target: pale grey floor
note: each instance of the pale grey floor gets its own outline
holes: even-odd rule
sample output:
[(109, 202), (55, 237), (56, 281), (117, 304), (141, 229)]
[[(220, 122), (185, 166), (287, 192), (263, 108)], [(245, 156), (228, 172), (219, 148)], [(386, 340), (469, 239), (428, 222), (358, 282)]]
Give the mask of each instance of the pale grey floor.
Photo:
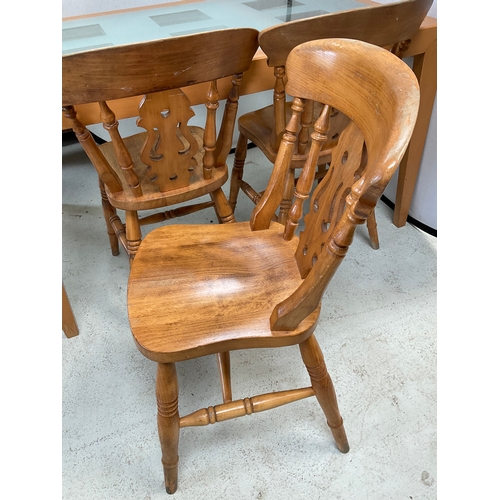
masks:
[[(173, 499), (381, 499), (435, 499), (437, 483), (436, 446), (436, 239), (409, 225), (398, 230), (391, 222), (393, 212), (380, 202), (377, 211), (381, 248), (376, 252), (368, 246), (365, 226), (359, 228), (349, 253), (327, 291), (316, 334), (336, 389), (352, 451), (343, 456), (336, 448), (317, 401), (312, 398), (270, 411), (207, 427), (182, 429), (180, 441), (179, 488)], [(65, 500), (139, 500), (168, 498), (162, 484), (162, 469), (156, 428), (155, 365), (137, 352), (127, 324), (126, 294), (129, 265), (125, 252), (114, 258), (109, 249), (95, 171), (77, 144), (63, 147), (62, 194), (63, 205), (62, 228), (63, 280), (73, 306), (81, 334), (69, 340), (62, 335), (62, 492)], [(264, 392), (309, 384), (296, 347), (284, 349), (232, 353), (234, 397), (238, 399)], [(210, 357), (178, 364), (181, 414), (221, 402), (215, 358)], [(270, 170), (255, 148), (247, 157), (262, 187)], [(216, 220), (211, 209), (175, 223), (212, 223)], [(239, 221), (249, 218), (251, 203), (241, 196), (236, 214)]]

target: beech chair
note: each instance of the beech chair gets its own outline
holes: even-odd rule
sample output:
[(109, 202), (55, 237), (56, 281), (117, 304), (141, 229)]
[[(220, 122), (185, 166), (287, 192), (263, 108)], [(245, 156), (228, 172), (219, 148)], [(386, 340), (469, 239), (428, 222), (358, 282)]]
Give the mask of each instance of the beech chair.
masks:
[[(403, 57), (411, 42), (411, 38), (418, 30), (432, 4), (432, 0), (408, 0), (392, 4), (373, 6), (319, 16), (282, 24), (263, 30), (259, 35), (259, 45), (267, 57), (268, 65), (274, 68), (275, 84), (272, 105), (243, 115), (238, 120), (239, 139), (237, 144), (231, 178), (229, 201), (234, 211), (240, 189), (256, 204), (262, 195), (243, 179), (248, 142), (251, 142), (262, 151), (271, 164), (275, 163), (280, 142), (291, 114), (291, 101), (286, 100), (285, 84), (287, 76), (285, 61), (290, 51), (296, 46), (307, 41), (325, 38), (352, 38), (388, 48), (399, 57)], [(322, 107), (309, 101), (302, 116), (299, 137), (291, 161), (291, 168), (299, 169), (304, 166), (311, 143), (311, 128)], [(331, 163), (332, 148), (336, 146), (340, 134), (349, 122), (345, 115), (334, 108), (331, 115), (327, 137), (318, 158), (317, 180), (322, 177)], [(281, 205), (278, 220), (283, 222), (290, 207), (293, 193), (293, 184), (286, 188)], [(371, 246), (375, 249), (380, 248), (374, 211), (368, 219), (367, 223)]]
[[(242, 80), (242, 73), (247, 70), (258, 47), (256, 29), (229, 29), (100, 49), (62, 56), (62, 102), (64, 115), (71, 120), (74, 132), (98, 172), (104, 215), (113, 255), (119, 255), (119, 241), (132, 260), (142, 240), (141, 226), (166, 220), (213, 206), (220, 223), (234, 222), (233, 212), (221, 187), (229, 177), (226, 159), (231, 148), (238, 102), (238, 88)], [(142, 95), (136, 124), (146, 131), (125, 138), (121, 137), (110, 101)], [(74, 105), (98, 102), (103, 126), (109, 133), (111, 141), (98, 146), (92, 135), (78, 118)], [(204, 129), (187, 123), (194, 115), (189, 98), (181, 89), (208, 81), (206, 96), (206, 121)], [(216, 134), (216, 113), (219, 103), (217, 80), (226, 78), (222, 83), (227, 100), (220, 130)], [(205, 202), (185, 204), (208, 194), (211, 199)], [(138, 212), (152, 209), (155, 213), (139, 218)], [(184, 205), (167, 211), (157, 210), (177, 204)], [(125, 223), (117, 213), (117, 209), (125, 212)]]
[[(292, 50), (287, 59), (287, 92), (294, 97), (289, 121), (282, 138), (268, 186), (255, 207), (249, 221), (223, 225), (173, 225), (156, 228), (146, 236), (137, 253), (128, 282), (128, 314), (132, 335), (139, 350), (145, 357), (158, 363), (156, 386), (159, 437), (161, 445), (166, 491), (176, 492), (178, 471), (178, 445), (180, 428), (206, 425), (270, 409), (316, 395), (339, 450), (345, 454), (349, 447), (332, 382), (326, 368), (322, 353), (313, 333), (319, 318), (323, 293), (347, 252), (357, 226), (369, 217), (402, 158), (413, 131), (419, 104), (419, 87), (415, 75), (405, 63), (385, 49), (357, 40), (325, 39), (305, 43)], [(229, 351), (241, 349), (275, 348), (299, 344), (300, 353), (311, 379), (311, 386), (232, 400)], [(181, 417), (178, 408), (178, 385), (175, 362), (213, 354), (218, 355), (223, 402)], [(315, 124), (307, 157), (297, 183), (295, 198), (284, 225), (272, 220), (282, 198), (283, 190), (294, 174), (291, 164), (303, 114), (310, 100), (323, 103), (321, 113)], [(332, 166), (315, 189), (309, 204), (305, 203), (312, 188), (322, 144), (326, 143), (332, 107), (351, 119), (332, 151)], [(306, 206), (312, 207), (304, 218), (303, 232), (295, 233)]]

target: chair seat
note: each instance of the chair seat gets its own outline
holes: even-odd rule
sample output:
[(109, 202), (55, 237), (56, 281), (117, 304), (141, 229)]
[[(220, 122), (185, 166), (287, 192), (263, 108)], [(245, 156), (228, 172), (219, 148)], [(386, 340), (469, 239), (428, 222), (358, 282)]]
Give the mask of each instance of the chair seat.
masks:
[(128, 288), (128, 313), (132, 333), (139, 349), (149, 359), (161, 362), (174, 362), (224, 351), (257, 347), (276, 347), (296, 344), (303, 341), (312, 333), (319, 315), (320, 306), (292, 332), (270, 330), (270, 317), (275, 305), (289, 296), (302, 282), (294, 255), (298, 240), (296, 237), (288, 242), (283, 239), (283, 226), (273, 222), (268, 230), (251, 231), (248, 222), (223, 225), (175, 225), (158, 228), (144, 239), (135, 258), (131, 271)]
[(144, 210), (155, 209), (176, 204), (195, 199), (209, 193), (222, 186), (228, 178), (228, 172), (227, 165), (212, 168), (212, 179), (204, 179), (202, 160), (204, 152), (203, 145), (203, 139), (204, 129), (190, 125), (189, 129), (199, 146), (199, 150), (195, 157), (197, 162), (190, 180), (190, 184), (186, 187), (164, 192), (160, 191), (158, 185), (151, 180), (148, 174), (149, 167), (141, 161), (141, 152), (147, 136), (147, 132), (137, 134), (123, 139), (134, 163), (134, 170), (139, 178), (142, 190), (142, 196), (136, 197), (128, 185), (114, 153), (112, 142), (101, 144), (100, 148), (104, 156), (120, 179), (124, 190), (113, 193), (107, 188), (106, 192), (111, 203), (115, 208), (126, 210)]
[[(247, 113), (239, 118), (238, 123), (239, 132), (260, 149), (271, 163), (275, 162), (277, 153), (273, 141), (273, 135), (272, 125), (274, 122), (274, 106), (272, 105)], [(337, 145), (338, 141), (338, 137), (350, 121), (342, 112), (335, 112), (330, 121), (329, 137), (323, 146), (318, 162), (319, 166), (331, 162), (331, 149)], [(295, 153), (292, 158), (291, 165), (292, 168), (302, 168), (309, 152), (309, 146), (303, 154)], [(288, 123), (292, 113), (291, 108), (292, 102), (286, 102), (286, 122)], [(321, 110), (319, 107), (316, 107), (313, 120), (317, 119)]]

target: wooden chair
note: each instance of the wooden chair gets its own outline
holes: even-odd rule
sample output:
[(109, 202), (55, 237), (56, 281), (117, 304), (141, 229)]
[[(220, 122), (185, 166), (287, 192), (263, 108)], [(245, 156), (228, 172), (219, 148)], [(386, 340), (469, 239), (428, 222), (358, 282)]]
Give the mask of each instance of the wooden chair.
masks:
[[(328, 375), (322, 354), (313, 333), (319, 318), (322, 295), (349, 248), (356, 227), (369, 217), (404, 154), (416, 120), (419, 102), (419, 87), (415, 76), (407, 65), (388, 51), (361, 41), (342, 39), (327, 39), (308, 42), (293, 49), (287, 60), (288, 80), (286, 90), (293, 96), (292, 113), (281, 142), (268, 187), (254, 209), (250, 221), (224, 225), (179, 225), (158, 227), (145, 237), (132, 266), (128, 290), (128, 313), (132, 333), (140, 353), (158, 363), (157, 380), (158, 424), (167, 493), (174, 493), (177, 486), (179, 428), (205, 425), (265, 410), (315, 395), (323, 410), (339, 450), (345, 453), (349, 448), (331, 379)], [(289, 346), (299, 344), (301, 356), (311, 378), (311, 387), (287, 390), (233, 401), (230, 374), (230, 350)], [(222, 386), (223, 403), (180, 417), (178, 407), (178, 385), (174, 363), (211, 354), (218, 354)], [(294, 174), (291, 164), (301, 122), (308, 100), (323, 102), (322, 109), (311, 136), (311, 146), (296, 186), (296, 195), (284, 225), (274, 222), (273, 216), (282, 198), (283, 190)], [(338, 109), (351, 120), (342, 132), (331, 156), (332, 165), (315, 190), (309, 205), (311, 209), (304, 219), (305, 227), (298, 237), (295, 233), (314, 182), (315, 172), (322, 145), (326, 142), (331, 108)]]
[[(431, 5), (433, 0), (408, 0), (392, 4), (374, 6), (324, 15), (282, 24), (263, 30), (259, 35), (259, 45), (267, 56), (269, 66), (274, 68), (275, 83), (273, 101), (272, 105), (241, 116), (238, 121), (239, 139), (237, 145), (231, 179), (229, 201), (234, 211), (240, 189), (256, 204), (263, 193), (258, 192), (243, 179), (248, 140), (258, 147), (272, 164), (275, 163), (279, 145), (285, 129), (285, 125), (291, 116), (291, 101), (286, 102), (285, 82), (287, 78), (285, 64), (288, 54), (295, 46), (310, 40), (335, 37), (357, 39), (388, 48), (399, 57), (403, 56), (411, 41), (411, 36), (417, 32)], [(298, 169), (303, 168), (311, 143), (311, 127), (322, 107), (308, 101), (300, 126), (299, 138), (291, 162), (291, 168)], [(320, 178), (325, 174), (327, 165), (331, 163), (332, 148), (337, 144), (339, 135), (349, 122), (344, 115), (337, 110), (332, 110), (327, 138), (318, 159), (318, 170), (315, 177)], [(290, 207), (293, 193), (293, 184), (286, 188), (280, 210), (279, 221), (283, 222)], [(379, 242), (374, 211), (367, 222), (371, 245), (375, 249), (379, 248)]]
[[(119, 241), (132, 260), (141, 242), (141, 225), (155, 223), (214, 206), (219, 223), (235, 222), (233, 212), (221, 188), (228, 176), (226, 158), (231, 148), (238, 101), (238, 88), (242, 79), (242, 73), (247, 70), (258, 47), (257, 40), (258, 31), (251, 29), (229, 29), (205, 33), (100, 49), (62, 56), (63, 85), (62, 102), (64, 115), (72, 120), (74, 132), (98, 172), (104, 214), (113, 256), (119, 254)], [(139, 108), (137, 125), (147, 131), (125, 138), (120, 136), (115, 115), (107, 101), (145, 94)], [(87, 128), (80, 122), (74, 109), (75, 105), (94, 102), (99, 103), (103, 126), (109, 133), (111, 141), (98, 146)], [(203, 82), (209, 82), (206, 97), (206, 128), (189, 126), (188, 122), (194, 115), (189, 99), (181, 89)], [(220, 132), (216, 135), (216, 111), (219, 105), (217, 80), (231, 76), (226, 104)], [(194, 204), (185, 203), (208, 194), (211, 201)], [(138, 211), (156, 209), (156, 213), (139, 218)], [(183, 203), (184, 206), (158, 213), (159, 209)], [(125, 211), (125, 225), (117, 214), (117, 209)]]

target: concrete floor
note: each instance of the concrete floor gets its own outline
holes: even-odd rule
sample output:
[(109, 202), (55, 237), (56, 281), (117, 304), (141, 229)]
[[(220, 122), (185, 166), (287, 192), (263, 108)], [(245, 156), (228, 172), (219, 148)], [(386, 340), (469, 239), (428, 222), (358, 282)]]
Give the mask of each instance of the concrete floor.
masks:
[[(436, 266), (437, 240), (409, 225), (399, 229), (392, 224), (392, 211), (381, 202), (376, 209), (381, 247), (377, 252), (369, 246), (365, 227), (359, 228), (349, 253), (327, 291), (316, 335), (335, 385), (352, 451), (343, 456), (336, 448), (317, 401), (313, 397), (275, 410), (206, 427), (181, 429), (179, 450), (179, 488), (173, 499), (367, 499), (371, 500), (436, 499)], [(126, 295), (129, 262), (123, 250), (118, 257), (112, 257), (101, 209), (96, 173), (78, 144), (63, 146), (62, 193), (63, 206), (62, 227), (63, 280), (77, 319), (80, 335), (71, 339), (62, 336), (62, 488), (64, 500), (127, 500), (166, 499), (156, 425), (155, 364), (143, 357), (133, 343), (127, 322)], [(232, 352), (233, 394), (236, 400), (263, 392), (308, 385), (308, 377), (296, 347), (277, 350)], [(214, 356), (178, 364), (180, 414), (221, 402), (218, 375)], [(265, 184), (270, 167), (255, 148), (248, 155), (258, 188)], [(216, 223), (212, 209), (176, 221), (176, 223)], [(247, 220), (253, 205), (241, 195), (236, 213), (237, 220)]]

